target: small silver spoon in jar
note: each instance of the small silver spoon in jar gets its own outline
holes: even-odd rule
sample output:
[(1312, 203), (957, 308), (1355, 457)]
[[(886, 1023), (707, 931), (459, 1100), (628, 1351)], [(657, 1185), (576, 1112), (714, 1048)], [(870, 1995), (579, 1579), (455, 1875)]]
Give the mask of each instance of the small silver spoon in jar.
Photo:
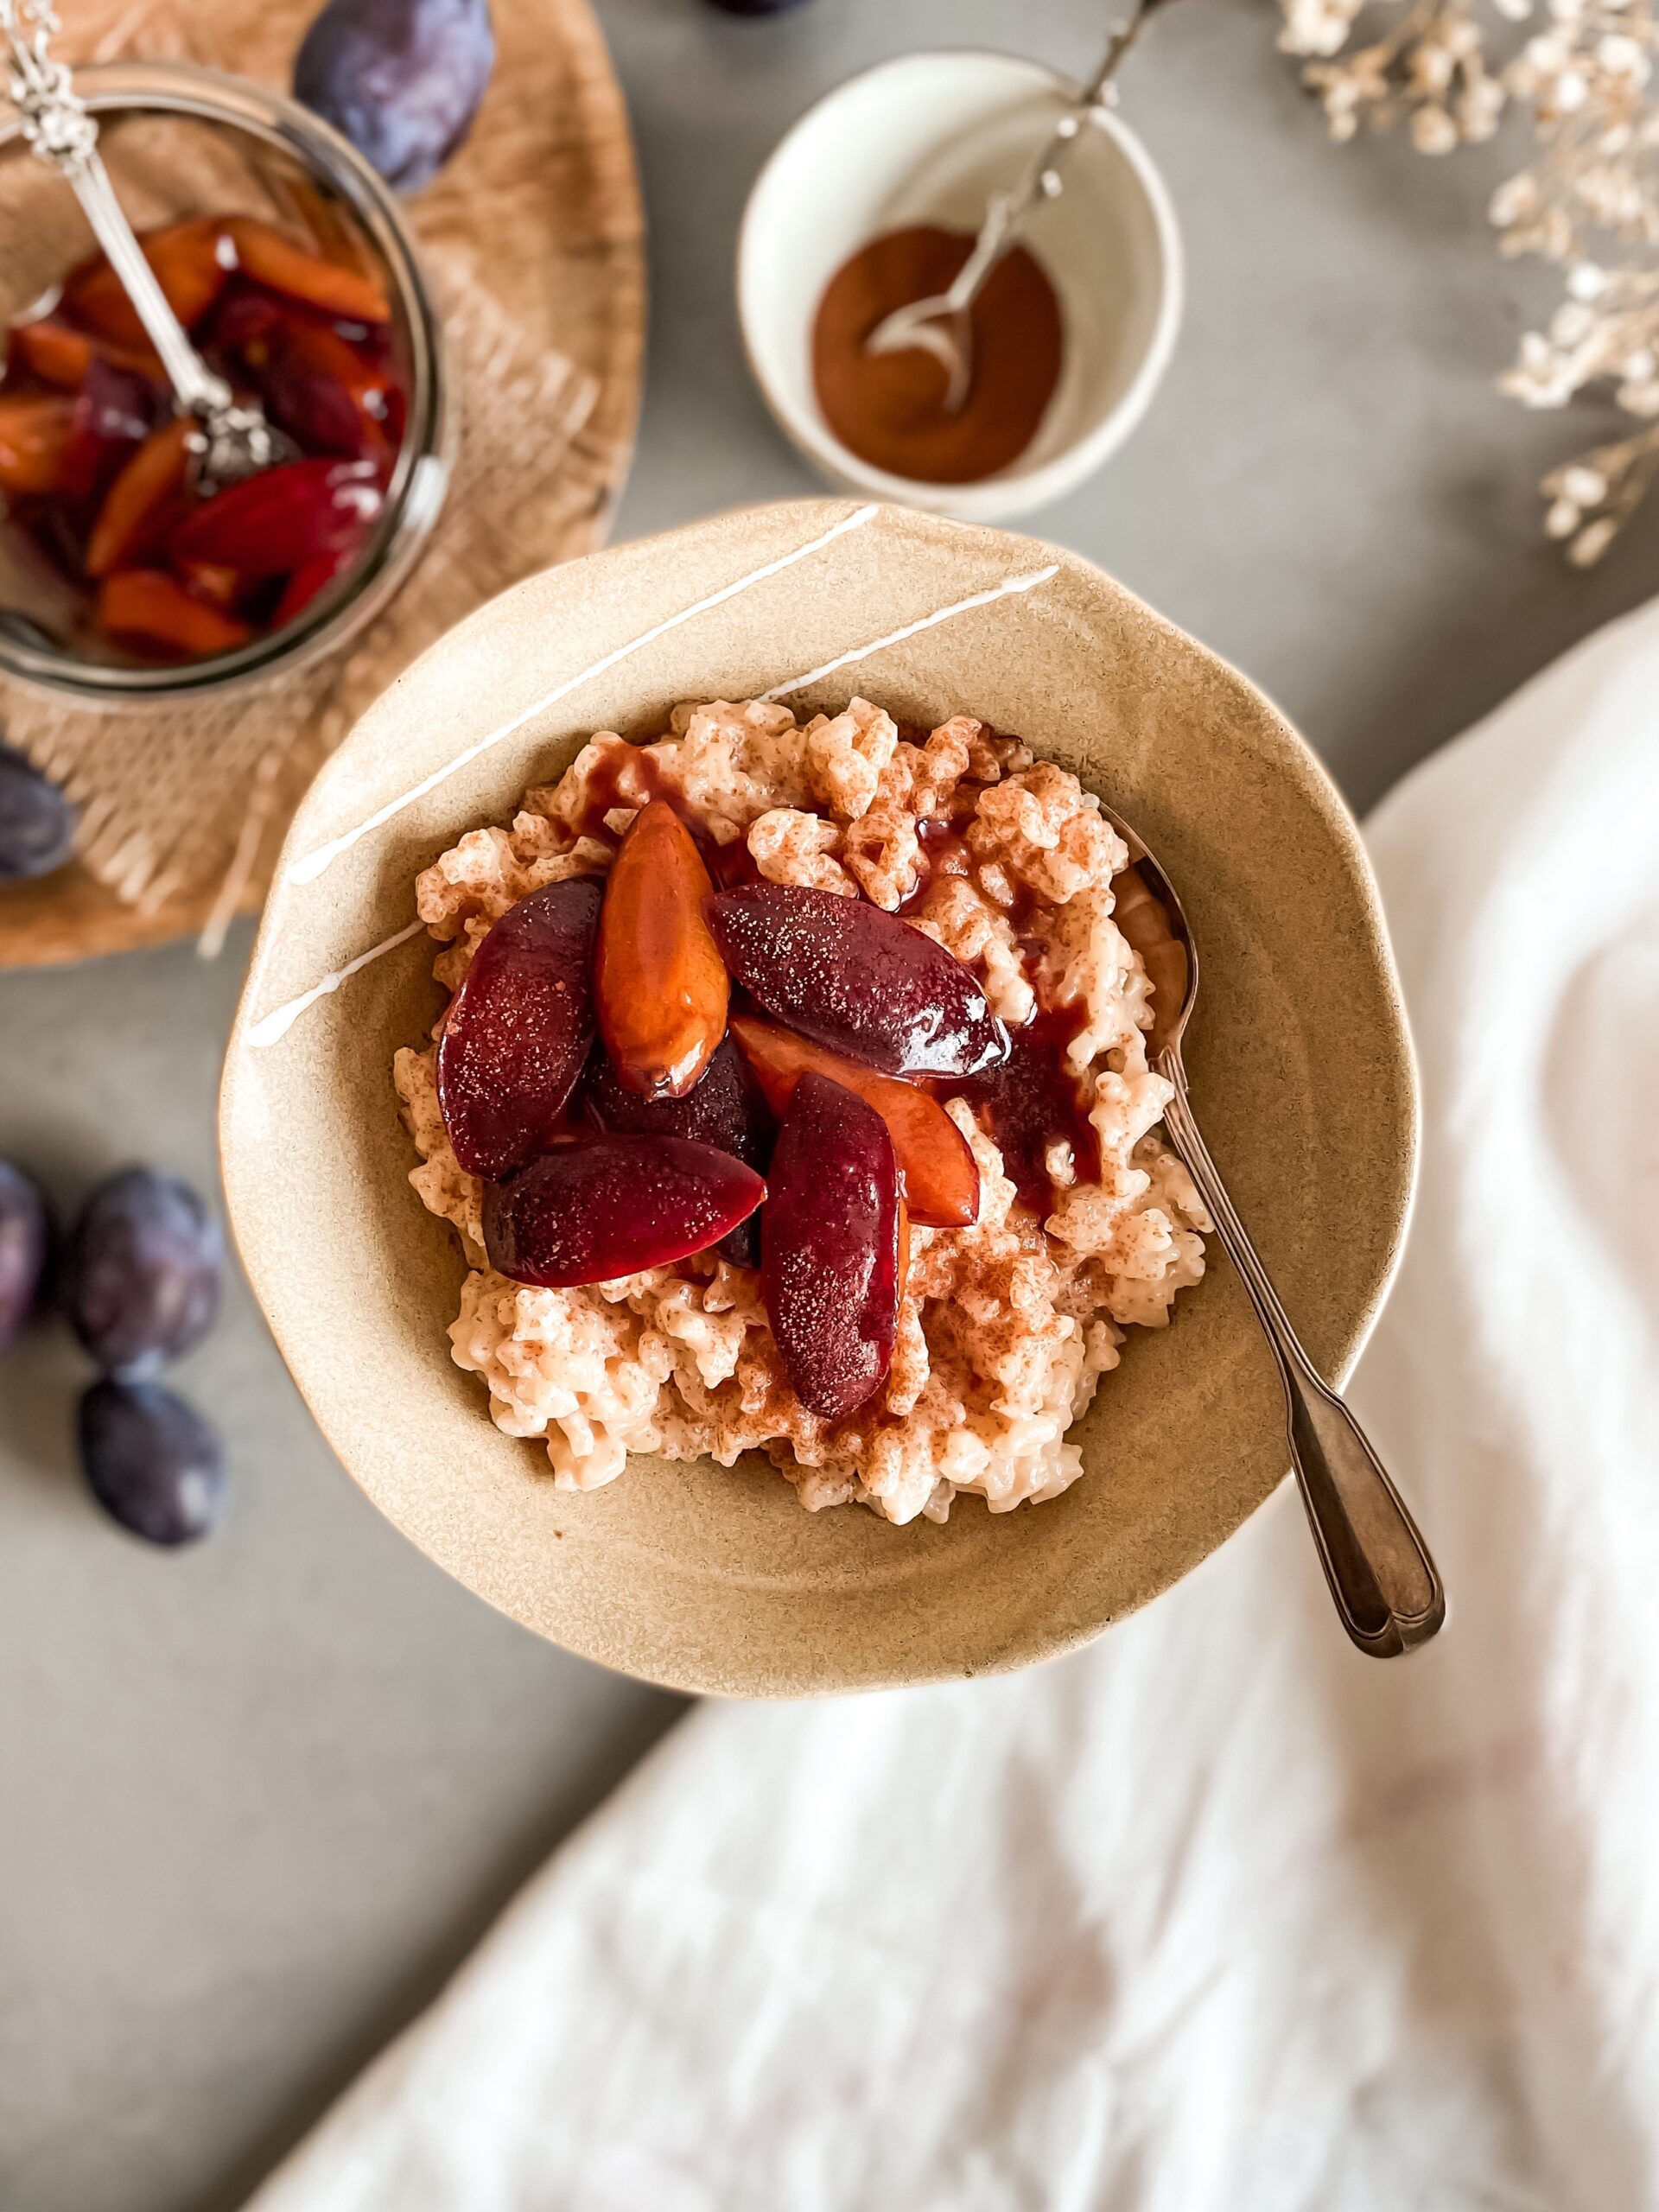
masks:
[(1196, 946), (1182, 906), (1160, 865), (1124, 818), (1103, 803), (1102, 810), (1129, 849), (1129, 865), (1114, 880), (1118, 926), (1144, 962), (1153, 987), (1154, 1024), (1147, 1041), (1149, 1062), (1174, 1088), (1163, 1122), (1173, 1147), (1192, 1176), (1272, 1348), (1285, 1390), (1292, 1462), (1325, 1573), (1344, 1626), (1355, 1645), (1375, 1656), (1398, 1656), (1429, 1640), (1443, 1624), (1446, 1602), (1438, 1571), (1418, 1529), (1369, 1441), (1341, 1397), (1319, 1376), (1298, 1337), (1205, 1146), (1190, 1102), (1180, 1046), (1198, 993)]
[(1090, 84), (1060, 118), (1049, 138), (1015, 186), (993, 195), (971, 251), (947, 290), (899, 307), (876, 325), (864, 341), (866, 352), (879, 354), (909, 349), (925, 350), (938, 360), (948, 376), (943, 410), (949, 415), (961, 411), (971, 387), (974, 365), (971, 308), (993, 270), (1017, 242), (1033, 211), (1063, 191), (1062, 164), (1091, 115), (1116, 100), (1113, 78), (1150, 13), (1166, 0), (1141, 0), (1128, 21), (1114, 28), (1103, 58)]
[(98, 125), (73, 89), (68, 67), (51, 56), (49, 41), (60, 27), (50, 0), (0, 0), (0, 35), (10, 51), (9, 93), (23, 117), (23, 136), (35, 156), (64, 177), (74, 192), (96, 238), (160, 358), (181, 411), (194, 416), (201, 428), (194, 446), (194, 488), (205, 495), (294, 456), (298, 449), (270, 423), (257, 404), (238, 403), (227, 382), (209, 369), (190, 341), (170, 305), (120, 204), (97, 147)]

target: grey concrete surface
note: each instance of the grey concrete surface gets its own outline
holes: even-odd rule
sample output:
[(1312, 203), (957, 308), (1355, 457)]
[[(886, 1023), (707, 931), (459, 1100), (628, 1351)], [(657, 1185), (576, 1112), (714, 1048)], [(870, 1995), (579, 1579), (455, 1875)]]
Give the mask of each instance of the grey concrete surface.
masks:
[[(550, 1650), (451, 1585), (368, 1509), (316, 1436), (245, 1294), (233, 1283), (224, 1324), (181, 1376), (230, 1437), (238, 1494), (228, 1528), (194, 1555), (151, 1555), (99, 1520), (77, 1484), (67, 1438), (81, 1365), (59, 1338), (37, 1335), (0, 1369), (0, 2212), (227, 2212), (384, 2038), (420, 2006), (514, 1886), (673, 1715), (675, 1703)], [(1577, 637), (1659, 583), (1659, 516), (1589, 578), (1571, 575), (1536, 537), (1535, 475), (1604, 417), (1525, 416), (1490, 384), (1548, 284), (1497, 261), (1481, 214), (1500, 156), (1430, 162), (1389, 143), (1333, 150), (1279, 54), (1266, 0), (1181, 0), (1132, 65), (1125, 107), (1170, 181), (1188, 245), (1190, 306), (1177, 360), (1146, 424), (1112, 468), (1033, 525), (1091, 556), (1264, 683), (1306, 729), (1360, 805)], [(1020, 45), (1074, 69), (1089, 62), (1109, 12), (1103, 0), (820, 0), (770, 22), (734, 22), (691, 0), (600, 0), (634, 115), (652, 227), (652, 359), (639, 461), (618, 528), (631, 536), (810, 483), (766, 416), (742, 367), (728, 286), (734, 226), (749, 180), (779, 131), (821, 91), (855, 67), (917, 43)], [(0, 978), (0, 1149), (36, 1164), (67, 1204), (108, 1167), (139, 1157), (209, 1181), (213, 1090), (247, 938), (207, 969), (185, 948), (54, 976)]]

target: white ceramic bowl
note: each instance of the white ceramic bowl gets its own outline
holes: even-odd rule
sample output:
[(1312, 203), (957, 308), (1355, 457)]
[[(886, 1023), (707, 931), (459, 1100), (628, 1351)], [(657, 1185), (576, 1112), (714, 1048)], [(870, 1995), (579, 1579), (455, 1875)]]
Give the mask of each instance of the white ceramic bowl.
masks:
[(878, 234), (924, 220), (975, 232), (991, 193), (1019, 175), (1077, 88), (1033, 60), (987, 51), (906, 54), (853, 78), (821, 99), (788, 131), (760, 173), (748, 199), (739, 243), (738, 308), (751, 367), (783, 430), (836, 483), (921, 508), (982, 522), (1033, 509), (1070, 491), (1119, 447), (1144, 412), (1173, 350), (1182, 302), (1182, 256), (1173, 212), (1163, 183), (1136, 138), (1112, 117), (1098, 113), (1068, 158), (1064, 192), (1036, 212), (1025, 235), (1059, 292), (1067, 341), (1060, 380), (1035, 439), (1011, 467), (971, 484), (944, 485), (901, 478), (867, 465), (832, 435), (815, 400), (810, 358), (811, 322), (826, 283), (853, 252)]

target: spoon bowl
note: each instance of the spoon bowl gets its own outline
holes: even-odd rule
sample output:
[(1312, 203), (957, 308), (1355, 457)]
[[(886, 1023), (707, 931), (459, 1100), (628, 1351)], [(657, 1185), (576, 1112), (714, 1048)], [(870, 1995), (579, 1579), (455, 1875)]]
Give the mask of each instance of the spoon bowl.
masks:
[(1179, 1051), (1198, 993), (1198, 957), (1185, 913), (1165, 872), (1137, 832), (1122, 816), (1102, 800), (1101, 810), (1129, 849), (1129, 867), (1116, 878), (1115, 918), (1126, 938), (1142, 958), (1154, 989), (1154, 1023), (1148, 1039), (1150, 1058)]

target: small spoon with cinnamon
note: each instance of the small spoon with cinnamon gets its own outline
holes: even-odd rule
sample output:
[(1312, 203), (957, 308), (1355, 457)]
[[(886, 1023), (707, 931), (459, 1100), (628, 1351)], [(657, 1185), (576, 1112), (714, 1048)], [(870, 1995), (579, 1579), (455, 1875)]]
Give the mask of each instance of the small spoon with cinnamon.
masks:
[(1357, 1648), (1376, 1656), (1398, 1656), (1431, 1639), (1444, 1622), (1446, 1602), (1440, 1578), (1422, 1538), (1371, 1446), (1344, 1402), (1316, 1371), (1287, 1314), (1201, 1135), (1189, 1096), (1180, 1046), (1198, 994), (1198, 959), (1189, 925), (1166, 874), (1128, 823), (1103, 802), (1101, 810), (1129, 848), (1129, 865), (1114, 879), (1118, 926), (1145, 963), (1153, 987), (1154, 1023), (1147, 1042), (1150, 1064), (1175, 1090), (1163, 1118), (1172, 1144), (1190, 1173), (1269, 1341), (1285, 1390), (1292, 1462), (1325, 1576), (1344, 1629)]
[(1033, 211), (1064, 190), (1063, 163), (1091, 115), (1116, 100), (1115, 74), (1149, 16), (1164, 0), (1140, 0), (1128, 22), (1115, 27), (1100, 65), (1085, 90), (1058, 121), (1052, 134), (1014, 186), (992, 196), (973, 248), (948, 289), (895, 308), (877, 324), (864, 341), (867, 352), (880, 354), (914, 348), (931, 353), (946, 371), (945, 414), (959, 413), (969, 396), (974, 372), (974, 337), (970, 311), (991, 271), (1016, 243)]

